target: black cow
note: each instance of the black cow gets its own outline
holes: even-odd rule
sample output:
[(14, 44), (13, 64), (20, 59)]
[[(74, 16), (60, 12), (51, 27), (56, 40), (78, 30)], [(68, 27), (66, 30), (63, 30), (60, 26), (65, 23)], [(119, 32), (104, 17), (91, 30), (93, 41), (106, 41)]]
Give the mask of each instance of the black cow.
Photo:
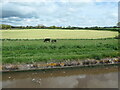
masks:
[(52, 43), (57, 42), (57, 40), (51, 40)]
[(45, 40), (44, 38), (44, 42), (50, 42), (50, 38), (46, 38)]

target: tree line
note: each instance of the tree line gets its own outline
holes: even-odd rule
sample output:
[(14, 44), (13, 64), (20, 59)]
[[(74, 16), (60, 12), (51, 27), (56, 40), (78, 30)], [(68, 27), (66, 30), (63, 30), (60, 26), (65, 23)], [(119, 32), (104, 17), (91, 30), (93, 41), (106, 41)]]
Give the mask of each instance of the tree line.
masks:
[(9, 29), (72, 29), (70, 30), (79, 29), (77, 30), (81, 29), (92, 30), (105, 30), (118, 31), (120, 30), (120, 21), (117, 25), (119, 26), (107, 27), (97, 27), (99, 26), (91, 27), (79, 27), (69, 26), (65, 27), (59, 26), (47, 26), (43, 25), (31, 26), (15, 26), (3, 24), (1, 24), (1, 28), (2, 30), (6, 29), (4, 30)]

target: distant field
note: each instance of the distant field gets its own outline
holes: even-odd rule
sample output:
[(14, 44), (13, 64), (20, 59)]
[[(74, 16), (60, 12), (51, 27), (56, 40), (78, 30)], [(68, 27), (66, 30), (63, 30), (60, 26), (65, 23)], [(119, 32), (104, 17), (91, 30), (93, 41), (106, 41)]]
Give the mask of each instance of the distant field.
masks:
[(50, 29), (52, 30), (48, 29), (38, 29), (40, 30), (36, 29), (38, 30), (34, 29), (28, 29), (24, 30), (0, 30), (1, 33), (2, 31), (2, 38), (5, 39), (43, 39), (49, 37), (53, 39), (90, 39), (105, 38), (110, 38), (114, 37), (118, 35), (118, 32), (109, 31), (105, 31), (89, 30), (68, 30), (60, 29), (62, 30), (58, 29)]

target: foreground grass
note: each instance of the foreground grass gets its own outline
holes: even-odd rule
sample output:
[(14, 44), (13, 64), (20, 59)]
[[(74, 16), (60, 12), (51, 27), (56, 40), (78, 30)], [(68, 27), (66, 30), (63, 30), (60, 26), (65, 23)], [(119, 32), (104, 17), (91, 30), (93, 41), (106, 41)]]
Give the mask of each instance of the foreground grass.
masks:
[(116, 31), (117, 32), (113, 31), (105, 31), (89, 30), (73, 30), (57, 29), (24, 29), (26, 30), (22, 29), (24, 30), (0, 30), (0, 33), (2, 33), (2, 38), (4, 39), (8, 38), (6, 39), (43, 39), (47, 37), (49, 37), (53, 39), (90, 39), (105, 38), (112, 38), (118, 35), (118, 32)]
[(56, 43), (44, 43), (43, 40), (26, 40), (28, 41), (23, 40), (11, 41), (7, 40), (3, 41), (3, 49), (2, 47), (3, 52), (2, 59), (3, 63), (24, 63), (41, 62), (52, 62), (50, 61), (57, 62), (67, 60), (82, 60), (87, 58), (102, 59), (100, 58), (111, 57), (117, 57), (118, 55), (118, 40), (116, 39), (108, 39), (104, 40), (58, 40), (58, 42)]

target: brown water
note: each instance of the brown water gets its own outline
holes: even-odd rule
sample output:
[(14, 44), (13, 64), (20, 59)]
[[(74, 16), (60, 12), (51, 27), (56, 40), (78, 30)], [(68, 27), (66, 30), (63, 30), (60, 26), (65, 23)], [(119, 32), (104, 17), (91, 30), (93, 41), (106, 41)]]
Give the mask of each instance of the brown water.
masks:
[(43, 71), (39, 71), (25, 72), (3, 73), (2, 79), (2, 87), (5, 88), (118, 88), (118, 68), (116, 67), (105, 67), (103, 68), (81, 69), (66, 70), (52, 71), (46, 71), (48, 72)]

